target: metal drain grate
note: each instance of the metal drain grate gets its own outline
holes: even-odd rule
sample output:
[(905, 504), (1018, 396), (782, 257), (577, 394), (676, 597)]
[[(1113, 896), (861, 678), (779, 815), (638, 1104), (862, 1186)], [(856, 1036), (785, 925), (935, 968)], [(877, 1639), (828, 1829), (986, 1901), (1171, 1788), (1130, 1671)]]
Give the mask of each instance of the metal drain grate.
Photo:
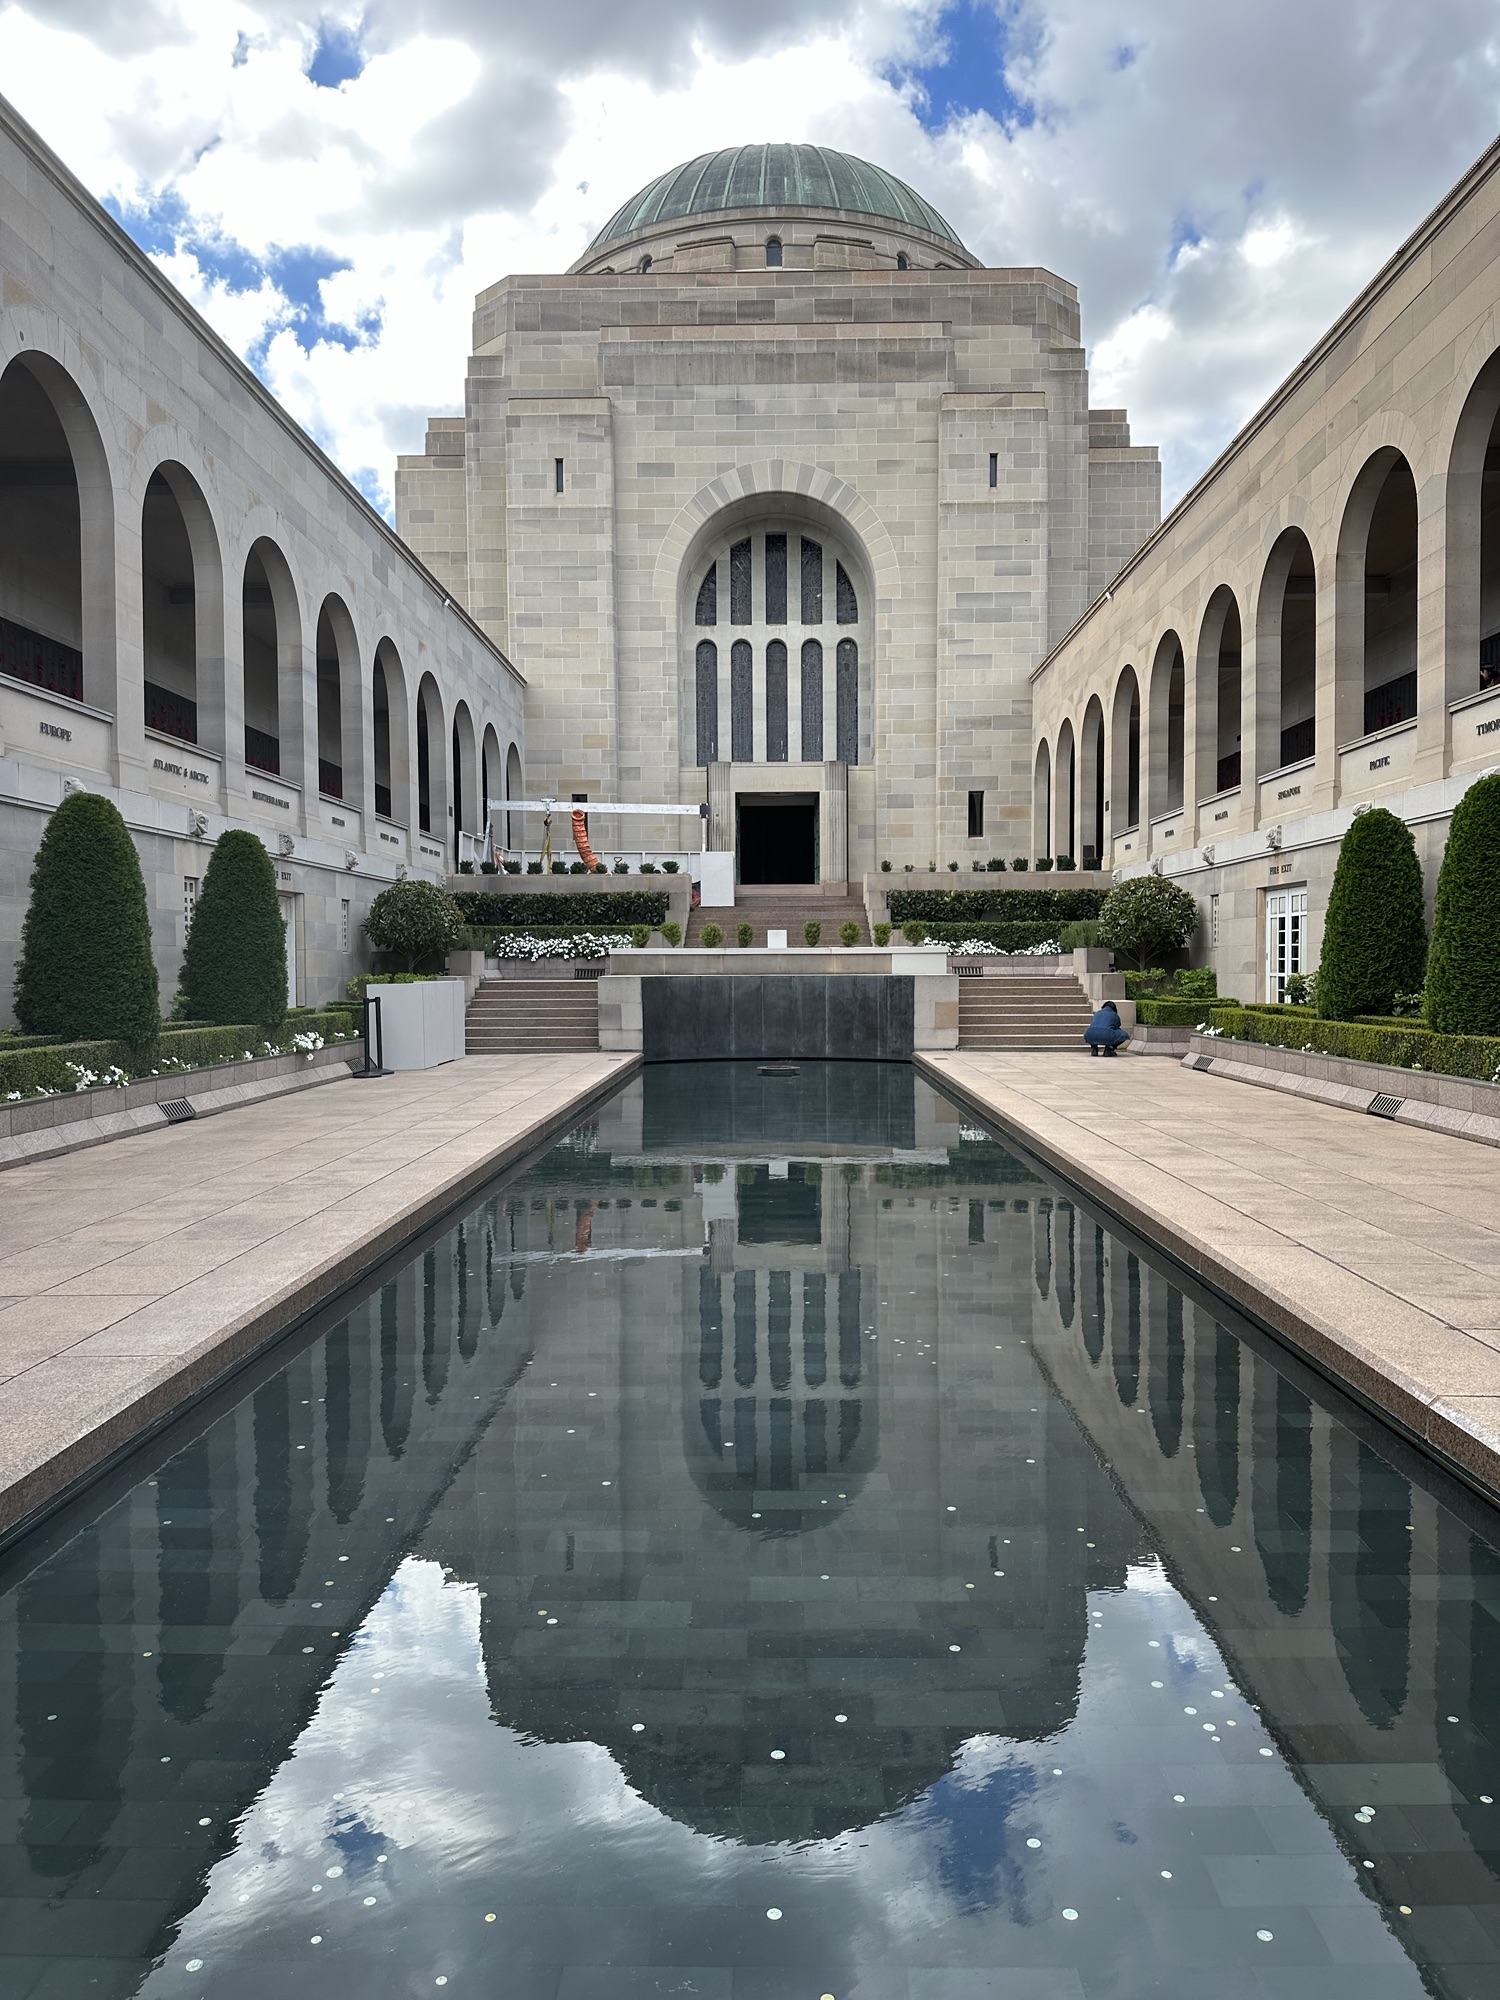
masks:
[(984, 975), (984, 967), (980, 965), (959, 965), (955, 969), (958, 976), (980, 977)]
[(195, 1120), (197, 1114), (190, 1102), (186, 1098), (159, 1100), (159, 1108), (167, 1121), (173, 1124)]
[(1385, 1119), (1394, 1119), (1406, 1100), (1385, 1094), (1377, 1094), (1368, 1106), (1368, 1114)]
[(1205, 1071), (1211, 1069), (1213, 1060), (1212, 1056), (1201, 1054), (1195, 1058), (1193, 1066), (1196, 1071)]
[(602, 965), (598, 967), (586, 966), (574, 966), (574, 980), (599, 980), (605, 976), (605, 969)]

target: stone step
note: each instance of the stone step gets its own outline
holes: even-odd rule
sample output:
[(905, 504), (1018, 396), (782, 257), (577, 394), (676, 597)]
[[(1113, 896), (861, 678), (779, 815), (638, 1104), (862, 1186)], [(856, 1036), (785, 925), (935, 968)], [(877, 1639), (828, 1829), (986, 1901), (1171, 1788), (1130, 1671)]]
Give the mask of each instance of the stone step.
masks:
[(598, 1048), (598, 992), (594, 981), (509, 981), (488, 979), (478, 989), (466, 1015), (466, 1048), (469, 1053), (579, 1052)]

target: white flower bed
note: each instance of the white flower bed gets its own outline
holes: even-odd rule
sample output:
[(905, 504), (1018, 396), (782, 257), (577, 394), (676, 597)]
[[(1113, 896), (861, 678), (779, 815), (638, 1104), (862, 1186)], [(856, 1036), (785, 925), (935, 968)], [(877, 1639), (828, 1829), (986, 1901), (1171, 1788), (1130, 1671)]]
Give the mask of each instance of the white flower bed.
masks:
[(1057, 940), (1047, 940), (1029, 947), (1017, 949), (1007, 949), (979, 938), (970, 938), (947, 945), (949, 954), (958, 956), (979, 955), (1029, 956), (1046, 955), (1059, 955), (1063, 949)]
[(549, 959), (600, 958), (629, 949), (632, 941), (628, 933), (577, 932), (567, 937), (504, 936), (495, 938), (489, 955), (499, 960), (519, 960), (533, 962)]

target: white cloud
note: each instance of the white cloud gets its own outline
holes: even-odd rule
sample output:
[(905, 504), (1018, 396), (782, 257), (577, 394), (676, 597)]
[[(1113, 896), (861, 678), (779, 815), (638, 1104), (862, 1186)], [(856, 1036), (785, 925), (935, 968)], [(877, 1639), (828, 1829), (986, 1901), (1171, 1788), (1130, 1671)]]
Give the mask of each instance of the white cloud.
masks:
[[(0, 0), (0, 69), (8, 93), (95, 193), (155, 213), (165, 269), (347, 468), (388, 482), (397, 450), (418, 448), (425, 411), (459, 409), (473, 295), (508, 271), (564, 269), (617, 204), (658, 171), (707, 147), (761, 138), (815, 139), (878, 159), (924, 191), (986, 261), (1044, 264), (1080, 285), (1097, 402), (1129, 405), (1136, 439), (1162, 444), (1169, 496), (1184, 488), (1494, 133), (1500, 88), (1489, 0), (1415, 11), (1395, 0), (1354, 0), (1339, 9), (1268, 0), (1255, 10), (1181, 7), (1177, 0), (992, 0), (1002, 68), (933, 0), (571, 0), (540, 7), (465, 0), (375, 0), (362, 11), (289, 0), (158, 0)], [(304, 72), (329, 16), (364, 37), (365, 68), (337, 88), (317, 88)], [(947, 40), (968, 67), (935, 75), (910, 68)], [(322, 253), (317, 263), (285, 261), (298, 247)], [(958, 106), (935, 130), (928, 105)]]

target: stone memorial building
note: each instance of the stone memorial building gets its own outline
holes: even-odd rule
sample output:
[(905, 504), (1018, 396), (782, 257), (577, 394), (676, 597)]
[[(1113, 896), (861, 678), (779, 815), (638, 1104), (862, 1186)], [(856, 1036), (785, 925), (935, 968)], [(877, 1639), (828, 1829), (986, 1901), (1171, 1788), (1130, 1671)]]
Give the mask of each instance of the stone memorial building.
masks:
[(877, 166), (815, 145), (755, 145), (709, 153), (663, 175), (625, 204), (567, 273), (506, 277), (478, 297), (463, 416), (431, 419), (424, 454), (399, 460), (396, 514), (401, 535), (525, 674), (527, 795), (710, 805), (710, 846), (735, 849), (741, 881), (840, 884), (890, 859), (897, 868), (1031, 852), (1030, 672), (1158, 523), (1159, 468), (1154, 448), (1131, 447), (1125, 412), (1090, 410), (1076, 288), (1045, 269), (985, 269), (922, 196)]

